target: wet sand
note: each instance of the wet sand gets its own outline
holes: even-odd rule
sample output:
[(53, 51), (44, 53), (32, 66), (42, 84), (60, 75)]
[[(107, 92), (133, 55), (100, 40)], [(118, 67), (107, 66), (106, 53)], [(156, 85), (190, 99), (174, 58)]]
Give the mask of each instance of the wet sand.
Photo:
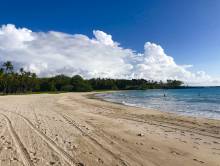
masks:
[(36, 95), (0, 96), (0, 166), (54, 166), (62, 165), (97, 166), (107, 165), (112, 166), (116, 165), (141, 166), (220, 166), (220, 121), (198, 118), (179, 116), (173, 114), (121, 105), (90, 98), (92, 93), (66, 93), (64, 94), (42, 94)]

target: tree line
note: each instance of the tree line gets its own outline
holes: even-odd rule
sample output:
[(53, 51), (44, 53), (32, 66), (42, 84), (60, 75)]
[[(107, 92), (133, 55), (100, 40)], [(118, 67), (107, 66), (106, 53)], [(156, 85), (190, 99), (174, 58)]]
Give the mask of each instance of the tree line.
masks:
[(130, 80), (126, 79), (95, 78), (89, 79), (83, 79), (80, 75), (76, 75), (71, 77), (64, 75), (58, 75), (51, 77), (47, 77), (43, 78), (39, 77), (34, 73), (26, 71), (21, 67), (19, 71), (15, 71), (13, 65), (10, 61), (6, 61), (8, 62), (3, 63), (0, 69), (0, 93), (5, 94), (27, 93), (30, 92), (53, 92), (57, 91), (68, 92), (86, 92), (94, 90), (141, 90), (150, 89), (173, 88), (180, 88), (183, 82), (176, 80), (167, 80), (167, 82), (158, 81), (151, 81), (143, 79), (134, 79)]

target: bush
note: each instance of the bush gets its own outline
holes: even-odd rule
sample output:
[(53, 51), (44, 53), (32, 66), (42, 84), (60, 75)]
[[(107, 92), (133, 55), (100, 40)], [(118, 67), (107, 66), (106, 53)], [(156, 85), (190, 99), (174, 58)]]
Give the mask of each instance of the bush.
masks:
[(69, 92), (73, 91), (73, 87), (74, 89), (73, 85), (65, 85), (61, 87), (61, 91), (64, 91)]
[(71, 85), (73, 85), (73, 91), (82, 92), (92, 91), (92, 88), (90, 84), (87, 80), (84, 80), (81, 76), (77, 75), (73, 77), (72, 77), (71, 81)]

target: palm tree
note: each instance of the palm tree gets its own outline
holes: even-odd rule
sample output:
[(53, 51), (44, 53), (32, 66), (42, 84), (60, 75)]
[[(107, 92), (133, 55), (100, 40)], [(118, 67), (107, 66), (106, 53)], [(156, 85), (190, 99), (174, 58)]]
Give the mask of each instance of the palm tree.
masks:
[(19, 68), (21, 69), (19, 70), (21, 74), (24, 74), (24, 69), (23, 68)]
[(2, 68), (0, 68), (0, 74), (1, 76), (4, 72), (4, 69)]
[(12, 86), (13, 70), (14, 67), (13, 66), (11, 62), (9, 61), (8, 61), (3, 64), (3, 68), (4, 70), (2, 71), (5, 71), (4, 77), (3, 81), (4, 79), (4, 93), (6, 93), (6, 94), (10, 92), (12, 90), (11, 86)]
[(8, 61), (4, 63), (3, 66), (5, 68), (5, 72), (8, 73), (12, 73), (14, 67), (13, 66), (11, 62), (12, 61)]
[(0, 91), (3, 91), (4, 87), (4, 80), (3, 82), (4, 78), (3, 80), (4, 73), (4, 69), (2, 68), (0, 68)]

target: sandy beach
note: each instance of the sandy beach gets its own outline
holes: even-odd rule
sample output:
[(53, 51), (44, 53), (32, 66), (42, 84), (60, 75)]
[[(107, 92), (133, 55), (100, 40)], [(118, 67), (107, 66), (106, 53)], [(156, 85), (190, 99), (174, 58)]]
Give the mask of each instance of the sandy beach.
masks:
[(126, 106), (98, 100), (91, 97), (91, 93), (66, 93), (62, 94), (48, 94), (5, 96), (0, 96), (0, 166), (57, 166), (61, 165), (66, 166), (70, 165), (89, 166), (120, 166), (118, 165), (128, 166), (220, 166), (220, 121), (180, 116), (168, 113)]

